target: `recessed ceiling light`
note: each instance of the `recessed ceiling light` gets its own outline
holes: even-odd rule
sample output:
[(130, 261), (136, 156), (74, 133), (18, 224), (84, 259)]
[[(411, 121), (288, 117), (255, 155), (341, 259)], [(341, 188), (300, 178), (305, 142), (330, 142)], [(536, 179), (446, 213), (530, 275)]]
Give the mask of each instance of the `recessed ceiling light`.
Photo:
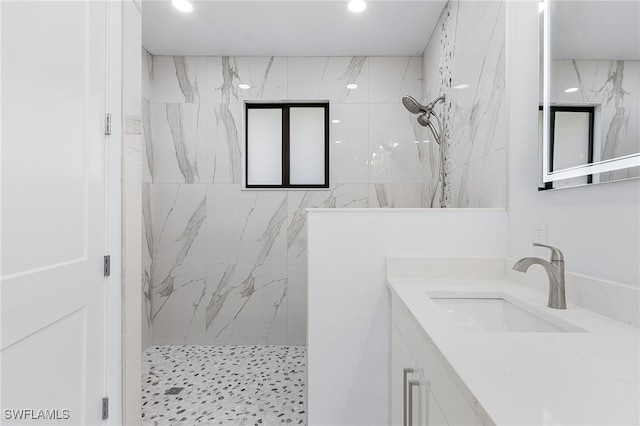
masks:
[(364, 0), (351, 0), (348, 4), (348, 8), (351, 12), (358, 13), (363, 12), (366, 8), (366, 4)]
[(177, 9), (183, 12), (191, 12), (193, 9), (193, 5), (187, 0), (172, 0), (172, 5)]
[(354, 83), (351, 83), (346, 86), (347, 88), (352, 90), (357, 88), (358, 86), (358, 85)]
[(244, 83), (240, 83), (239, 85), (238, 83), (238, 87), (241, 89), (246, 90), (251, 88), (252, 87), (248, 84)]
[(460, 84), (458, 85), (453, 87), (453, 89), (459, 89), (457, 90), (465, 89), (469, 87), (471, 87), (467, 84)]
[(576, 92), (580, 89), (576, 87), (571, 87), (573, 88), (569, 88), (563, 91), (566, 93), (571, 93)]
[(333, 119), (332, 122), (333, 123), (335, 124), (340, 123), (340, 120), (338, 119)]

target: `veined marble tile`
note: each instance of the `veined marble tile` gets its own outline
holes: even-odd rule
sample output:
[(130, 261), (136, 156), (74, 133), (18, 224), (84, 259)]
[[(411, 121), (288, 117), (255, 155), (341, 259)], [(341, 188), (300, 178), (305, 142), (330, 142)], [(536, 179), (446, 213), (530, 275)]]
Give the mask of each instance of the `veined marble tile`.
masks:
[(206, 86), (206, 57), (174, 56), (153, 56), (152, 87), (152, 101), (155, 103), (197, 103), (206, 100), (207, 87)]
[(505, 36), (505, 1), (491, 1), (473, 2), (459, 1), (452, 3), (451, 11), (455, 18), (455, 34), (453, 34), (453, 40), (455, 44), (455, 57), (475, 56), (481, 53), (483, 57), (490, 50), (492, 46), (500, 46)]
[(211, 105), (201, 104), (158, 103), (151, 106), (152, 139), (153, 157), (153, 183), (204, 183), (206, 174), (206, 162), (207, 136), (210, 119), (213, 115)]
[(340, 120), (340, 123), (331, 123), (330, 139), (331, 165), (330, 163), (331, 183), (368, 183), (368, 148), (369, 128), (368, 105), (364, 104), (332, 104), (331, 109), (332, 120)]
[(506, 150), (501, 150), (452, 170), (451, 189), (452, 197), (450, 207), (460, 208), (473, 207), (485, 208), (496, 207), (504, 207), (506, 203)]
[(205, 293), (206, 287), (206, 264), (177, 265), (161, 264), (154, 264), (152, 268), (153, 344), (157, 345), (170, 344), (202, 344), (204, 340), (206, 307)]
[(287, 338), (287, 265), (216, 264), (208, 266), (207, 280), (208, 287), (205, 299), (206, 307), (206, 344), (286, 344)]
[(368, 184), (336, 184), (329, 190), (305, 191), (287, 191), (288, 205), (288, 221), (286, 230), (288, 261), (289, 265), (306, 263), (307, 244), (306, 233), (306, 208), (366, 208), (368, 204)]
[(142, 344), (144, 349), (152, 344), (152, 324), (153, 320), (152, 301), (152, 286), (151, 282), (152, 266), (153, 240), (152, 217), (151, 184), (147, 182), (142, 182), (141, 192), (142, 226), (142, 275), (141, 279), (142, 283)]
[[(369, 99), (369, 86), (368, 59), (364, 57), (288, 57), (288, 84), (287, 99), (303, 99), (307, 100), (328, 99), (333, 103), (367, 103)], [(352, 83), (358, 84), (357, 89), (351, 90), (345, 86)]]
[(423, 184), (417, 183), (415, 184), (375, 184), (369, 185), (369, 206), (373, 208), (424, 208), (422, 190)]
[(420, 145), (424, 134), (415, 127), (415, 116), (408, 113), (402, 104), (369, 104), (369, 183), (420, 183), (421, 158), (423, 157), (423, 149)]
[[(559, 102), (588, 103), (597, 103), (609, 106), (627, 107), (636, 108), (640, 106), (640, 61), (568, 60), (553, 60), (551, 69), (554, 86), (552, 86), (552, 99)], [(566, 89), (575, 87), (579, 88), (577, 92), (565, 93)]]
[(640, 152), (640, 119), (639, 114), (640, 108), (610, 107), (602, 107), (602, 145), (600, 148), (600, 159), (609, 159)]
[(153, 195), (152, 202), (153, 262), (159, 264), (167, 264), (176, 266), (188, 263), (206, 263), (206, 222), (207, 210), (206, 185), (168, 184), (152, 184)]
[(292, 345), (307, 345), (307, 335), (308, 277), (306, 264), (301, 265), (289, 265), (288, 270), (288, 280), (287, 301), (288, 305), (287, 314), (287, 344)]
[(142, 114), (142, 131), (143, 141), (142, 150), (143, 152), (142, 177), (143, 182), (153, 182), (153, 177), (152, 173), (153, 167), (153, 146), (152, 141), (151, 118), (151, 104), (148, 98), (143, 97), (141, 106)]
[[(247, 99), (287, 99), (287, 57), (246, 57), (220, 56), (218, 57), (207, 57), (206, 61), (207, 67), (207, 84), (208, 88), (207, 99), (209, 103), (240, 103)], [(238, 87), (239, 83), (250, 84), (250, 89), (243, 90)]]
[(207, 185), (208, 249), (207, 260), (208, 264), (286, 264), (286, 235), (287, 197), (285, 191), (269, 191), (241, 190), (241, 185)]
[(206, 182), (219, 184), (242, 183), (242, 147), (244, 139), (243, 108), (241, 104), (218, 103), (213, 105), (212, 115), (207, 117), (211, 127), (207, 148), (208, 173)]
[(142, 81), (142, 97), (148, 99), (152, 99), (152, 91), (153, 69), (153, 57), (146, 49), (142, 48), (141, 55)]
[(422, 93), (422, 62), (420, 57), (368, 57), (369, 69), (369, 103), (399, 103), (403, 95), (410, 95), (420, 100)]

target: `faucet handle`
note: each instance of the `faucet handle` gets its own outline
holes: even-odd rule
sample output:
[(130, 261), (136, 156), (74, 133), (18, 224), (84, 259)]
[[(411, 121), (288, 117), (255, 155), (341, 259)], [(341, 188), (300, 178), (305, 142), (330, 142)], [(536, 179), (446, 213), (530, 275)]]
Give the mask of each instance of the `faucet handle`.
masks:
[(534, 242), (533, 241), (533, 246), (535, 246), (544, 247), (549, 249), (552, 251), (550, 261), (564, 261), (564, 257), (562, 252), (557, 248), (552, 246), (547, 245)]

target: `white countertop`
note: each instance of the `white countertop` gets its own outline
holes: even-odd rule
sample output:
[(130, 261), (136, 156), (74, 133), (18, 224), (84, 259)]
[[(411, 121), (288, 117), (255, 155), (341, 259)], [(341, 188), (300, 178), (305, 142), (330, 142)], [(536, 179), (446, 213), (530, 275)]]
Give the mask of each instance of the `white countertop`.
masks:
[[(640, 349), (639, 330), (574, 305), (568, 305), (566, 310), (547, 308), (547, 295), (505, 279), (495, 278), (473, 279), (426, 278), (412, 279), (388, 276), (388, 287), (398, 295), (425, 333), (425, 337), (432, 341), (448, 364), (447, 369), (457, 374), (456, 382), (465, 384), (464, 394), (473, 396), (497, 425), (589, 425), (640, 424)], [(426, 293), (439, 291), (474, 292), (483, 291), (505, 293), (560, 319), (582, 328), (586, 332), (482, 332), (470, 331), (455, 323)]]

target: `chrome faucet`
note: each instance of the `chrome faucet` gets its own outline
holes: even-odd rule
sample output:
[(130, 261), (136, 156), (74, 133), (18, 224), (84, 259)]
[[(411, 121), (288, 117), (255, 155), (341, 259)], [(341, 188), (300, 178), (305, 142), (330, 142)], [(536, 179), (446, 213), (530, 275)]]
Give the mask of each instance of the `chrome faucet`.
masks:
[(548, 307), (558, 309), (566, 309), (565, 287), (564, 266), (564, 257), (561, 251), (554, 247), (533, 242), (533, 246), (546, 247), (552, 251), (550, 261), (534, 257), (526, 257), (519, 260), (514, 264), (513, 269), (522, 272), (526, 272), (531, 265), (536, 264), (543, 266), (546, 271), (549, 279), (549, 288)]

